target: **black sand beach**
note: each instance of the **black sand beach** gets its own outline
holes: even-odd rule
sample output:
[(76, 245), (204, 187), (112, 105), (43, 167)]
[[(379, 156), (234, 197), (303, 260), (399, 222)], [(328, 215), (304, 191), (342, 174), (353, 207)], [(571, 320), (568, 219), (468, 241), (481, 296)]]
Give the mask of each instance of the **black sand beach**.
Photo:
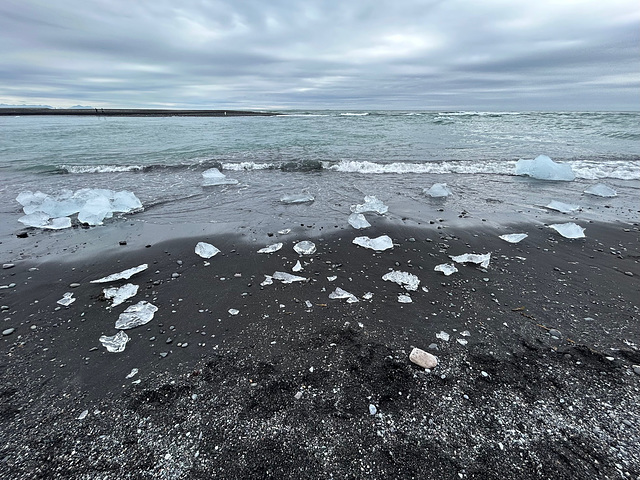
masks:
[[(585, 239), (569, 240), (546, 227), (525, 226), (460, 228), (442, 223), (409, 226), (378, 219), (373, 228), (363, 231), (302, 225), (287, 235), (247, 231), (243, 234), (178, 238), (144, 246), (133, 240), (100, 253), (89, 245), (80, 253), (20, 260), (1, 272), (2, 356), (0, 475), (4, 478), (424, 478), (637, 478), (640, 474), (640, 409), (637, 404), (640, 364), (638, 225), (589, 223)], [(97, 338), (117, 333), (113, 324), (125, 307), (144, 299), (159, 307), (150, 323), (127, 331), (131, 339), (122, 353), (108, 353)], [(128, 280), (141, 286), (137, 296), (112, 310), (100, 295), (105, 285), (88, 281), (144, 263), (150, 268)], [(492, 252), (489, 268), (458, 264), (458, 272), (448, 277), (432, 269), (453, 255)], [(414, 303), (398, 303), (402, 287), (381, 278), (392, 269), (417, 274), (421, 289), (409, 293)], [(289, 271), (299, 259), (308, 282), (260, 286), (266, 275)], [(373, 237), (387, 233), (394, 241), (393, 251), (373, 252), (350, 243), (361, 234)], [(407, 359), (414, 346), (438, 356), (439, 366), (427, 372)], [(193, 250), (198, 240), (211, 243), (221, 250), (207, 265)], [(307, 237), (317, 244), (317, 253), (300, 257), (291, 246)], [(360, 298), (356, 304), (328, 297), (338, 286)], [(518, 244), (508, 244), (496, 236), (526, 230), (530, 236)], [(283, 241), (284, 249), (272, 254), (256, 254), (259, 247)], [(70, 291), (77, 300), (67, 308), (55, 303)], [(126, 379), (134, 367), (140, 372)]]

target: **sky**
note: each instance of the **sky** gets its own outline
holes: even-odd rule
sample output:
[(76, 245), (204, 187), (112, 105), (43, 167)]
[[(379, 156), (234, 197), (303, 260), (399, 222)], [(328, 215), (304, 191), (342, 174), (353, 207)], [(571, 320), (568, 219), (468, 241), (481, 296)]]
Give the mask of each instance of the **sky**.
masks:
[(285, 109), (382, 109), (511, 111), (534, 110), (563, 111), (640, 110), (640, 2), (636, 0), (392, 0), (296, 0), (1, 0), (0, 5), (0, 104), (42, 104), (63, 108), (79, 105), (107, 108), (188, 108), (280, 110)]

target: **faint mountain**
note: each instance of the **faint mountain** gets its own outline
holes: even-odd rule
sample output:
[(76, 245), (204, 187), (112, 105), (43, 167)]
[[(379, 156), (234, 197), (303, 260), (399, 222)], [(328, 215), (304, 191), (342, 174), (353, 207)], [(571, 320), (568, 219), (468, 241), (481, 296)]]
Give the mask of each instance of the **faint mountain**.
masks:
[(74, 106), (68, 108), (70, 109), (93, 109), (95, 108), (91, 106), (76, 105)]
[(28, 108), (53, 109), (53, 107), (46, 105), (16, 105), (4, 104), (0, 104), (0, 108)]

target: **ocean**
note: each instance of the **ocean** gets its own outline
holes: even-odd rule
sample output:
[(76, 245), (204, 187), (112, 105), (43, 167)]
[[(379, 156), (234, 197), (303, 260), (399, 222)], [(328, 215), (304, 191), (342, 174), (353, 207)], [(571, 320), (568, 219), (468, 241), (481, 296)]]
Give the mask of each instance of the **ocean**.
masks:
[[(25, 228), (18, 220), (24, 214), (15, 197), (26, 191), (55, 195), (65, 190), (105, 188), (132, 191), (143, 203), (143, 210), (106, 220), (103, 228), (123, 222), (140, 222), (156, 225), (215, 225), (220, 231), (246, 229), (256, 232), (312, 224), (343, 226), (353, 204), (362, 203), (364, 195), (374, 195), (390, 207), (387, 215), (405, 222), (424, 223), (448, 212), (450, 216), (476, 216), (491, 221), (507, 214), (511, 221), (547, 221), (545, 205), (554, 200), (580, 205), (576, 218), (605, 221), (637, 222), (640, 187), (640, 113), (440, 112), (382, 111), (359, 112), (297, 111), (267, 116), (239, 117), (0, 117), (0, 239), (7, 248), (15, 248), (9, 240)], [(576, 177), (572, 182), (550, 182), (514, 175), (518, 159), (532, 160), (540, 154), (571, 166)], [(226, 176), (238, 180), (238, 185), (203, 186), (203, 171), (219, 165)], [(618, 191), (615, 199), (584, 195), (584, 190), (595, 183), (603, 183)], [(432, 199), (423, 192), (435, 183), (446, 183), (453, 193), (445, 199)], [(292, 205), (280, 201), (286, 194), (310, 194), (315, 201)], [(321, 165), (323, 169), (307, 171), (308, 164)], [(43, 232), (39, 235), (65, 235), (61, 232)]]

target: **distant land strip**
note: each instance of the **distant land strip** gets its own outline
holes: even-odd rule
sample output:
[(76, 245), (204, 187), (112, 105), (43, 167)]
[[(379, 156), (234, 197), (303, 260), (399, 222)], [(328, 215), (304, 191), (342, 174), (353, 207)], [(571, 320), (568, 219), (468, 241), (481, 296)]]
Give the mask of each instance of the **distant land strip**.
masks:
[(0, 108), (0, 116), (43, 116), (45, 115), (50, 116), (54, 115), (61, 116), (96, 116), (139, 117), (168, 117), (172, 116), (191, 117), (212, 117), (235, 116), (271, 116), (275, 114), (264, 112), (229, 110), (184, 110), (162, 109), (110, 109), (96, 108), (70, 109), (36, 108)]

